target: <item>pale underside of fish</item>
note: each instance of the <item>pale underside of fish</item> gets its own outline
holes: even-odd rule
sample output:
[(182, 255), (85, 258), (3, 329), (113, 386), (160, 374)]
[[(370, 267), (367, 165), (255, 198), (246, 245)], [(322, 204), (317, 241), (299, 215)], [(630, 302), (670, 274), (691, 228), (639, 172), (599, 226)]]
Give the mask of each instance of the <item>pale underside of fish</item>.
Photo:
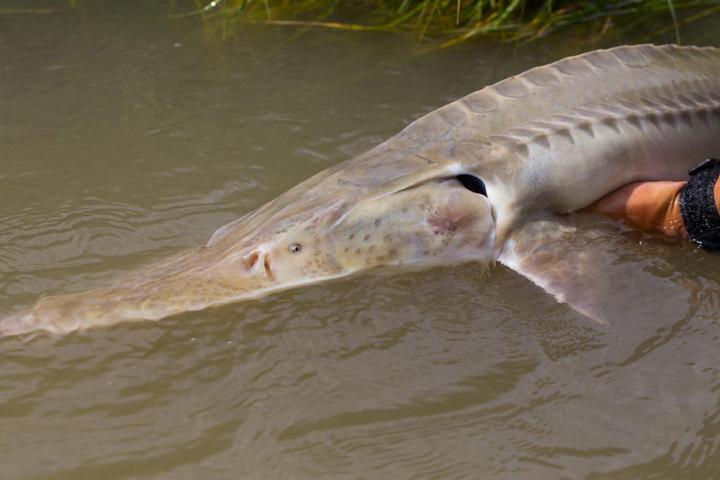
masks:
[(720, 50), (709, 48), (639, 45), (591, 52), (533, 69), (480, 90), (432, 112), (412, 123), (403, 131), (367, 153), (319, 173), (269, 203), (218, 230), (206, 246), (188, 250), (104, 288), (73, 294), (42, 297), (34, 307), (0, 320), (0, 334), (13, 335), (41, 329), (59, 333), (131, 320), (152, 319), (256, 297), (266, 293), (345, 276), (374, 267), (425, 267), (473, 261), (505, 264), (588, 317), (604, 322), (660, 304), (671, 310), (687, 304), (687, 292), (674, 281), (656, 277), (639, 263), (619, 261), (605, 232), (590, 225), (578, 226), (574, 213), (623, 185), (640, 180), (678, 180), (686, 178), (688, 169), (708, 157), (720, 154)]

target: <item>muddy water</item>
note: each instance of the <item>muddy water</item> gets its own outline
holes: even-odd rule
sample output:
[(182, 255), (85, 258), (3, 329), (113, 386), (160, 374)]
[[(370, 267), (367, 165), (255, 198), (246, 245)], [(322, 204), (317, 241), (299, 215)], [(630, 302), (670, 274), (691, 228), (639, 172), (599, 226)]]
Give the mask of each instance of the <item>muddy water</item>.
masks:
[[(0, 339), (0, 477), (4, 479), (223, 478), (263, 479), (374, 478), (678, 478), (710, 478), (720, 471), (720, 260), (690, 247), (628, 233), (616, 237), (619, 260), (688, 290), (687, 302), (678, 313), (649, 308), (602, 326), (586, 319), (503, 266), (486, 271), (474, 265), (417, 272), (378, 271), (337, 282), (282, 293), (260, 300), (147, 323), (130, 324), (58, 338)], [(198, 22), (167, 22), (164, 6), (125, 2), (86, 2), (76, 12), (0, 17), (0, 313), (30, 304), (39, 294), (75, 291), (109, 282), (117, 275), (206, 240), (214, 230), (316, 172), (372, 147), (422, 114), (507, 75), (589, 48), (581, 42), (553, 39), (522, 47), (477, 44), (417, 57), (411, 41), (388, 34), (311, 32), (295, 38), (290, 31), (247, 28), (223, 43)], [(716, 18), (684, 31), (687, 43), (720, 45)]]

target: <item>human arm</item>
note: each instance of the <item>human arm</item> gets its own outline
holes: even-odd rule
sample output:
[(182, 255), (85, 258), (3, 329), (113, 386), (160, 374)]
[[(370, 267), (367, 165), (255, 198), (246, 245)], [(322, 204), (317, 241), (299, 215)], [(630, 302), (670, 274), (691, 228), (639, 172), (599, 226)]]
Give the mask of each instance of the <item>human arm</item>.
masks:
[(634, 227), (648, 231), (656, 231), (672, 237), (689, 238), (705, 248), (720, 249), (720, 160), (707, 160), (690, 171), (690, 182), (657, 181), (653, 182), (638, 182), (627, 185), (602, 198), (585, 210), (605, 214), (615, 218), (621, 218)]

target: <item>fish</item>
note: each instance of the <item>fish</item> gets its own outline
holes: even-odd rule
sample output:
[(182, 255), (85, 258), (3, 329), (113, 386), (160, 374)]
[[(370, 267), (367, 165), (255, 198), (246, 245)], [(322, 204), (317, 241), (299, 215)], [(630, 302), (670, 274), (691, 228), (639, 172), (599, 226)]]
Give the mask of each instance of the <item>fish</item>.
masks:
[(634, 307), (643, 309), (662, 300), (671, 309), (686, 302), (687, 292), (673, 282), (656, 277), (638, 262), (617, 262), (616, 246), (598, 226), (583, 225), (577, 212), (620, 187), (636, 181), (685, 180), (689, 167), (720, 152), (720, 52), (717, 48), (643, 44), (593, 51), (532, 69), (476, 91), (414, 121), (401, 132), (367, 152), (317, 174), (264, 205), (219, 229), (204, 246), (189, 249), (105, 287), (78, 293), (41, 297), (33, 307), (0, 319), (0, 337), (42, 330), (59, 334), (127, 321), (152, 320), (253, 298), (282, 290), (344, 277), (375, 268), (425, 268), (470, 262), (507, 266), (590, 319), (610, 322)]

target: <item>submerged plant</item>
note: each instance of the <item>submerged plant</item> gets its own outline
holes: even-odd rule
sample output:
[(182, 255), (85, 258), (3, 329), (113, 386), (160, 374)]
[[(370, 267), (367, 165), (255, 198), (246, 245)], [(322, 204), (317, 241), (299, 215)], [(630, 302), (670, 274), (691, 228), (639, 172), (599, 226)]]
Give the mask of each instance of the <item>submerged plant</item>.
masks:
[[(446, 37), (441, 46), (450, 46), (478, 36), (495, 36), (515, 40), (542, 36), (560, 27), (585, 23), (601, 23), (605, 31), (611, 26), (611, 19), (619, 17), (642, 19), (665, 16), (670, 29), (674, 29), (679, 40), (679, 25), (720, 11), (720, 0), (523, 0), (213, 0), (197, 4), (197, 9), (190, 13), (221, 17), (225, 20), (236, 17), (252, 21), (272, 24), (357, 30), (399, 30), (415, 32), (419, 39), (429, 35)], [(676, 12), (694, 10), (679, 22)]]

